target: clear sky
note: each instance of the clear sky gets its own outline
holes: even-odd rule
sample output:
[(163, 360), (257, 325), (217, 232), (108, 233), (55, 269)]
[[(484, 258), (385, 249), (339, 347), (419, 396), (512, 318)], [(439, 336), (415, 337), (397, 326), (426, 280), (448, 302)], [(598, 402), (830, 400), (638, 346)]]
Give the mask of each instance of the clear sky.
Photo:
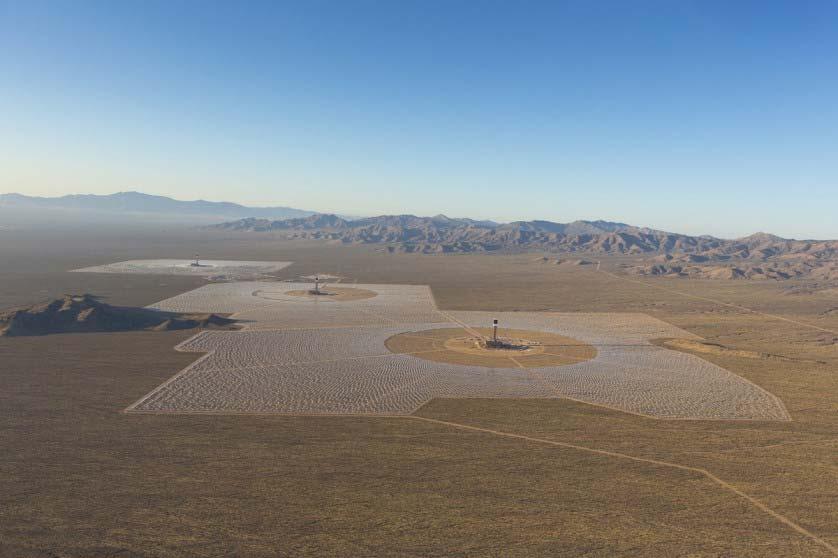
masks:
[(497, 219), (607, 219), (681, 232), (738, 236), (761, 230), (794, 237), (838, 238), (838, 2), (713, 0), (497, 2), (475, 0), (234, 2), (187, 1), (64, 1), (0, 0), (0, 192), (51, 195), (137, 190), (184, 199), (202, 198), (364, 215), (387, 213), (442, 214)]

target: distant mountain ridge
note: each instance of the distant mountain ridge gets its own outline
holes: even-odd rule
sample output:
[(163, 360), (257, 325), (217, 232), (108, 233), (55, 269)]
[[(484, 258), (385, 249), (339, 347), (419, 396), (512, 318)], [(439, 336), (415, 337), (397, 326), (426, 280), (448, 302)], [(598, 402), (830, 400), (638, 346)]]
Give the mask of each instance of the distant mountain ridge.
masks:
[(726, 279), (785, 279), (803, 277), (825, 280), (838, 280), (838, 240), (792, 240), (761, 232), (737, 239), (722, 239), (707, 235), (693, 236), (601, 220), (562, 223), (540, 220), (500, 223), (439, 215), (424, 217), (406, 214), (351, 218), (284, 207), (253, 208), (230, 202), (186, 201), (134, 192), (121, 192), (109, 195), (73, 195), (56, 198), (31, 197), (19, 194), (0, 194), (0, 209), (17, 208), (32, 210), (63, 209), (92, 211), (121, 218), (129, 213), (167, 215), (173, 218), (199, 217), (203, 223), (225, 221), (210, 228), (229, 231), (270, 232), (292, 239), (319, 239), (346, 244), (380, 245), (380, 249), (388, 252), (417, 254), (537, 251), (560, 253), (613, 254), (636, 257), (622, 264), (624, 272), (640, 275)]
[(198, 215), (213, 216), (224, 219), (236, 219), (249, 217), (273, 219), (281, 219), (307, 217), (315, 212), (286, 207), (249, 207), (230, 202), (216, 202), (201, 200), (185, 201), (133, 191), (105, 195), (85, 194), (69, 195), (58, 197), (32, 197), (16, 193), (0, 194), (0, 208), (55, 209), (67, 209), (106, 212), (122, 212), (193, 216)]

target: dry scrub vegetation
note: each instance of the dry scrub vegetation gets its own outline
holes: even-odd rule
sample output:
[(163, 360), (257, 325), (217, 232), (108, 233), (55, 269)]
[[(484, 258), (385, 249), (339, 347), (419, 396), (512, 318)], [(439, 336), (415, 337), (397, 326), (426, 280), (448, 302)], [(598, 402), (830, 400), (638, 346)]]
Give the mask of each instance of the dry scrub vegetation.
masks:
[[(190, 336), (182, 332), (134, 332), (0, 339), (0, 501), (0, 555), (13, 557), (382, 555), (401, 556), (834, 556), (830, 550), (698, 474), (406, 418), (159, 415), (121, 415), (120, 410), (195, 360), (196, 355), (171, 350)], [(420, 408), (420, 416), (707, 469), (835, 547), (838, 543), (838, 475), (834, 463), (838, 444), (838, 333), (836, 285), (795, 281), (784, 284), (647, 279), (648, 285), (622, 281), (583, 267), (533, 265), (531, 257), (479, 256), (437, 257), (387, 256), (363, 250), (256, 239), (168, 238), (150, 234), (132, 244), (122, 236), (19, 238), (0, 246), (0, 257), (16, 260), (16, 269), (0, 268), (1, 300), (6, 307), (69, 291), (108, 294), (110, 304), (141, 306), (201, 285), (201, 278), (65, 273), (69, 268), (100, 263), (87, 250), (108, 254), (107, 261), (215, 250), (213, 257), (295, 261), (286, 277), (329, 272), (368, 282), (429, 284), (441, 309), (458, 310), (645, 313), (732, 351), (694, 353), (780, 396), (793, 421), (659, 421), (563, 399), (436, 399)], [(736, 351), (773, 354), (783, 358), (745, 358)], [(782, 320), (719, 304), (713, 300), (747, 307)]]

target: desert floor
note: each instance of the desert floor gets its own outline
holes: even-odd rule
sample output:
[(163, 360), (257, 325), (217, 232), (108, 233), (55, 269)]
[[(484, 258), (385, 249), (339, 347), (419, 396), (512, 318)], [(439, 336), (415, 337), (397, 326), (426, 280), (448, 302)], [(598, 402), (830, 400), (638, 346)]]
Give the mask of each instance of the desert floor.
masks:
[(408, 417), (321, 417), (124, 414), (124, 408), (194, 361), (198, 355), (173, 350), (195, 332), (154, 332), (64, 335), (0, 340), (0, 556), (456, 556), (461, 555), (548, 556), (832, 556), (838, 541), (838, 285), (742, 281), (632, 280), (609, 274), (621, 260), (605, 259), (600, 270), (542, 264), (533, 255), (397, 256), (363, 249), (251, 236), (162, 229), (156, 230), (45, 232), (4, 231), (0, 243), (0, 307), (21, 304), (69, 292), (92, 292), (115, 304), (147, 305), (206, 284), (202, 277), (68, 273), (69, 269), (144, 258), (189, 258), (195, 251), (210, 259), (296, 261), (275, 275), (289, 279), (313, 273), (332, 273), (365, 283), (429, 285), (440, 308), (449, 311), (643, 312), (732, 350), (693, 353), (765, 388), (782, 400), (793, 421), (658, 421), (562, 399), (435, 399)]

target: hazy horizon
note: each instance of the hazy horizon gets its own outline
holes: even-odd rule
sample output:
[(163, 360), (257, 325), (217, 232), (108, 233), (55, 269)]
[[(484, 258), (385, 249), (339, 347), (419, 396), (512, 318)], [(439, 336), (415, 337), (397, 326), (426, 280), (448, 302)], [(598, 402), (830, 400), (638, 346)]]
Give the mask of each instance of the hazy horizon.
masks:
[[(59, 196), (30, 196), (38, 198), (58, 199), (65, 196), (86, 196), (91, 195), (104, 196), (128, 193), (165, 197), (178, 201), (187, 202), (235, 203), (245, 207), (257, 209), (285, 207), (295, 210), (308, 211), (314, 214), (335, 215), (347, 220), (362, 219), (383, 216), (409, 215), (427, 218), (442, 216), (455, 219), (472, 219), (467, 215), (453, 215), (440, 212), (429, 214), (418, 214), (406, 212), (382, 214), (367, 214), (351, 215), (337, 211), (319, 211), (306, 208), (293, 208), (279, 204), (267, 205), (243, 204), (230, 200), (185, 199), (171, 197), (164, 194), (151, 194), (147, 192), (133, 191), (121, 191), (108, 194), (94, 194), (76, 193)], [(53, 211), (82, 213), (88, 214), (92, 211), (101, 217), (114, 212), (107, 210), (93, 210), (65, 207), (44, 208)], [(573, 220), (594, 223), (600, 221), (637, 227), (655, 229), (642, 224), (592, 217)], [(534, 218), (506, 220), (490, 219), (474, 219), (478, 221), (494, 222), (502, 225), (514, 222), (558, 222), (548, 219)], [(19, 221), (26, 221), (30, 219), (34, 208), (11, 206), (16, 212)], [(205, 222), (218, 223), (219, 219), (207, 221), (207, 215), (194, 213), (183, 215), (182, 218), (190, 218), (194, 221), (185, 220), (185, 224), (192, 222)], [(733, 239), (742, 238), (758, 234), (776, 234), (769, 230), (756, 230), (737, 236), (716, 236), (722, 239)], [(654, 229), (671, 233), (698, 236), (708, 236), (708, 233), (689, 233), (679, 230)], [(826, 238), (802, 237), (786, 237), (776, 235), (789, 240), (833, 240)], [(175, 223), (174, 214), (159, 214), (162, 220), (170, 224)], [(299, 217), (279, 217), (275, 218), (255, 217), (270, 220), (283, 220)], [(20, 194), (20, 192), (0, 192), (0, 196), (11, 194)], [(122, 221), (111, 221), (107, 220), (92, 223), (101, 224), (108, 222), (115, 223)], [(11, 208), (0, 205), (0, 212)], [(567, 221), (563, 223), (570, 223), (574, 221)], [(232, 217), (228, 220), (237, 220)]]
[(606, 3), (374, 3), (250, 3), (245, 10), (230, 4), (63, 2), (0, 2), (0, 115), (6, 124), (0, 135), (0, 191), (45, 196), (134, 190), (188, 200), (230, 201), (252, 206), (286, 206), (327, 213), (445, 215), (502, 221), (545, 219), (559, 222), (602, 219), (679, 232), (732, 238), (763, 231), (794, 238), (838, 238), (838, 158), (833, 156), (838, 124), (837, 35), (832, 31), (838, 8), (834, 3)]

